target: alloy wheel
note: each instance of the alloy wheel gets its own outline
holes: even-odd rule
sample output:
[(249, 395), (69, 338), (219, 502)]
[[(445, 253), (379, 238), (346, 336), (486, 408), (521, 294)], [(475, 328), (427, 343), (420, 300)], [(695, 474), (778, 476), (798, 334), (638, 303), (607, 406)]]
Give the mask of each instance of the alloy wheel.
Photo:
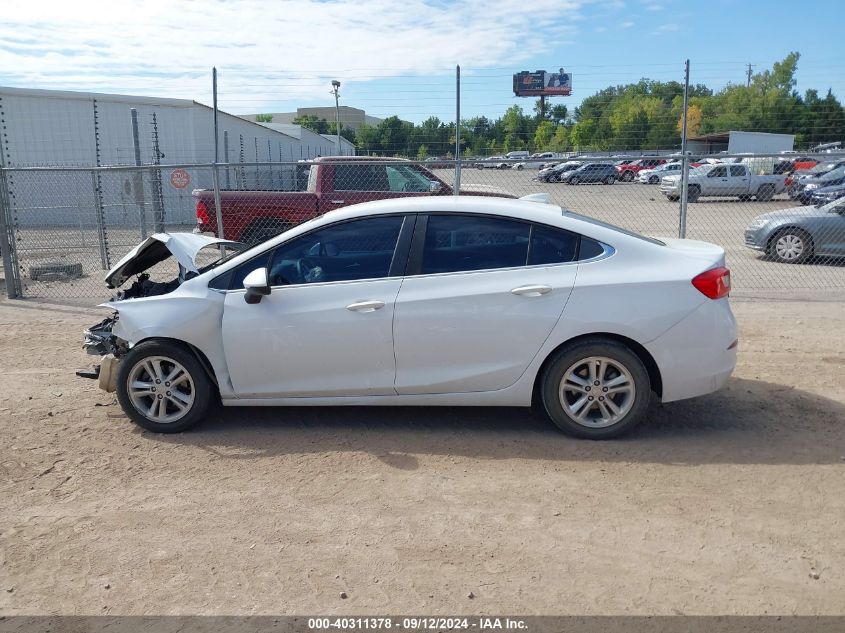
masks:
[(130, 370), (127, 380), (127, 391), (132, 405), (138, 412), (151, 421), (160, 424), (168, 424), (178, 421), (190, 412), (196, 396), (196, 391), (192, 377), (186, 368), (178, 362), (165, 356), (151, 356), (139, 360)]
[(635, 382), (630, 371), (620, 361), (602, 356), (591, 356), (573, 363), (564, 373), (558, 389), (558, 397), (565, 412), (576, 424), (591, 428), (603, 428), (616, 424), (627, 415), (633, 406), (636, 394)]

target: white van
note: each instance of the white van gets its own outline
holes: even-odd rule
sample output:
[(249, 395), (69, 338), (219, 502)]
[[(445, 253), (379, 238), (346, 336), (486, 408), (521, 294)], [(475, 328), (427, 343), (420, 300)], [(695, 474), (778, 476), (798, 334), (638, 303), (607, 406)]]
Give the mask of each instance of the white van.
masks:
[(529, 151), (513, 151), (506, 154), (506, 159), (524, 159), (529, 157)]

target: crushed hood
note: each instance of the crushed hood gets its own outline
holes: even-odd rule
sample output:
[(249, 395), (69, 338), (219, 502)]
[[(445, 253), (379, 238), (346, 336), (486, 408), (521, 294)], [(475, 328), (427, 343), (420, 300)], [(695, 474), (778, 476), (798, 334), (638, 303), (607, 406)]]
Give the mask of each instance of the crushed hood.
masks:
[(196, 258), (201, 249), (215, 245), (221, 245), (238, 248), (244, 247), (243, 243), (192, 233), (155, 233), (128, 252), (108, 273), (105, 278), (106, 285), (111, 289), (119, 287), (130, 278), (173, 256), (186, 272), (198, 273)]

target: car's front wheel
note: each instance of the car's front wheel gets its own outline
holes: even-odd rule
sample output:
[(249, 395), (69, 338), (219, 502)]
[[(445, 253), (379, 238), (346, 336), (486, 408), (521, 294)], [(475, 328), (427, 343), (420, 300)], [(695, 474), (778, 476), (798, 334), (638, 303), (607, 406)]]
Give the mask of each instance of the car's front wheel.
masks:
[(769, 256), (775, 260), (784, 263), (802, 263), (811, 257), (813, 248), (810, 236), (803, 230), (795, 228), (788, 228), (780, 231), (771, 240), (769, 244), (768, 251)]
[(149, 341), (138, 344), (122, 359), (117, 379), (117, 396), (122, 409), (138, 425), (149, 431), (167, 433), (181, 432), (202, 420), (213, 397), (214, 389), (205, 371), (194, 354), (177, 343), (158, 341)]
[(583, 340), (560, 351), (547, 367), (542, 378), (541, 391), (544, 408), (555, 425), (567, 434), (586, 439), (611, 439), (629, 431), (642, 421), (651, 398), (651, 387), (648, 372), (639, 357), (623, 344), (615, 340), (597, 338)]

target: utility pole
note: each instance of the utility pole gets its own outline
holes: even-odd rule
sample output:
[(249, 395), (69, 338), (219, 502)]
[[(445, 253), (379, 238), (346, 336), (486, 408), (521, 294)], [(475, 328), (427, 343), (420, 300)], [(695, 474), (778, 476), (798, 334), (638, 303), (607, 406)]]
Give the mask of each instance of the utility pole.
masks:
[(333, 89), (330, 93), (334, 94), (336, 105), (336, 129), (337, 143), (338, 155), (343, 155), (341, 144), (339, 110), (339, 89), (341, 82), (337, 80), (332, 80)]
[(682, 188), (681, 193), (679, 220), (679, 237), (683, 239), (686, 237), (687, 208), (689, 164), (690, 162), (687, 153), (687, 130), (688, 108), (689, 76), (689, 60), (687, 59), (685, 65), (685, 79), (683, 101), (681, 151), (682, 152), (681, 179)]
[(456, 196), (460, 195), (461, 175), (461, 162), (460, 139), (460, 128), (461, 124), (460, 105), (460, 97), (461, 93), (460, 84), (460, 66), (456, 65), (456, 109), (455, 132), (455, 181), (453, 194)]
[(752, 75), (752, 64), (749, 63), (747, 66), (747, 84), (746, 82), (747, 87), (750, 87)]

